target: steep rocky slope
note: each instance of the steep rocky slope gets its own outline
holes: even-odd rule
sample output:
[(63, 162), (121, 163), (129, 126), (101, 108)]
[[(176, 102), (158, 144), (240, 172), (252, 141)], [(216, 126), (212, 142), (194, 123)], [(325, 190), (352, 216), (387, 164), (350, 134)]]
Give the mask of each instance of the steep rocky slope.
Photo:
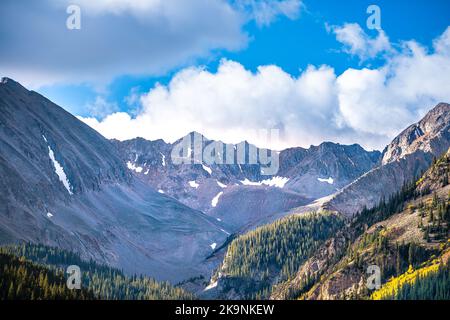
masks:
[(4, 78), (0, 85), (0, 243), (25, 241), (47, 244), (79, 252), (85, 258), (92, 258), (123, 269), (128, 272), (144, 273), (160, 279), (179, 281), (205, 272), (204, 259), (213, 252), (214, 247), (226, 241), (228, 234), (218, 221), (186, 206), (172, 198), (162, 194), (133, 176), (132, 172), (126, 167), (115, 146), (109, 141), (70, 114), (37, 93), (27, 90), (13, 80)]
[(440, 103), (432, 109), (417, 123), (413, 124), (407, 128), (388, 145), (383, 152), (382, 159), (382, 164), (387, 164), (391, 162), (396, 161), (409, 155), (421, 150), (425, 153), (429, 153), (438, 156), (447, 151), (450, 138), (449, 136), (450, 116), (450, 105), (446, 103)]
[(440, 103), (427, 113), (425, 117), (417, 123), (410, 126), (395, 138), (384, 150), (382, 157), (381, 165), (371, 170), (338, 192), (331, 200), (326, 203), (325, 207), (331, 210), (335, 210), (347, 215), (353, 215), (365, 207), (369, 208), (375, 205), (382, 197), (387, 198), (400, 189), (404, 183), (419, 176), (432, 162), (434, 158), (439, 157), (450, 147), (450, 104)]

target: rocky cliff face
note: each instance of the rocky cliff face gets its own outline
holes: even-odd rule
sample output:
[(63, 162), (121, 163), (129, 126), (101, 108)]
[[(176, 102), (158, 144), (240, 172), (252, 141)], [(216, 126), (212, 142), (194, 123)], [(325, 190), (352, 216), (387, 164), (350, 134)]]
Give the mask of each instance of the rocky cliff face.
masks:
[(152, 188), (135, 177), (127, 167), (114, 144), (62, 109), (37, 93), (27, 90), (11, 79), (2, 79), (0, 86), (0, 243), (26, 241), (47, 244), (79, 252), (83, 257), (98, 260), (134, 273), (144, 273), (160, 279), (179, 281), (205, 272), (203, 262), (213, 251), (213, 247), (226, 241), (228, 234), (218, 221), (190, 208)]
[(420, 150), (424, 152), (439, 156), (447, 150), (450, 139), (449, 137), (450, 117), (450, 105), (445, 103), (440, 103), (428, 112), (423, 119), (407, 128), (394, 139), (385, 149), (382, 156), (382, 164), (387, 164), (391, 162), (396, 161)]
[(428, 168), (434, 158), (442, 155), (450, 145), (450, 104), (440, 103), (429, 112), (422, 120), (406, 129), (389, 144), (383, 152), (381, 165), (366, 173), (334, 195), (332, 199), (325, 204), (328, 209), (335, 210), (347, 215), (353, 215), (365, 207), (369, 208), (377, 204), (382, 197), (387, 198), (400, 189), (403, 184), (417, 177)]

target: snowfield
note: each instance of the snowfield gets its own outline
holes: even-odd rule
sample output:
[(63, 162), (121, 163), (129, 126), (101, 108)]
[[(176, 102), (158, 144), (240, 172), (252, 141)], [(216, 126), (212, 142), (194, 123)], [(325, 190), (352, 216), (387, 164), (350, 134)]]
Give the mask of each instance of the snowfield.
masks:
[(191, 187), (196, 189), (200, 186), (199, 185), (196, 181), (190, 181), (188, 182), (190, 186)]
[(212, 169), (208, 167), (203, 164), (202, 165), (203, 169), (207, 172), (209, 173), (210, 176), (212, 173)]
[(331, 177), (327, 178), (329, 179), (319, 178), (316, 179), (321, 182), (325, 182), (329, 184), (333, 184), (334, 183), (334, 179)]
[(139, 166), (137, 166), (133, 163), (129, 161), (127, 163), (127, 168), (134, 171), (138, 173), (142, 172), (143, 168)]
[(285, 184), (289, 181), (289, 178), (288, 178), (276, 176), (275, 177), (257, 182), (254, 182), (247, 179), (240, 181), (243, 185), (257, 186), (261, 186), (263, 185), (281, 188), (284, 188)]
[[(48, 144), (49, 155), (50, 159), (51, 159), (55, 169), (55, 173), (58, 175), (59, 179), (67, 190), (70, 195), (73, 195), (72, 188), (72, 187), (61, 164), (57, 161), (55, 157), (54, 152)], [(44, 140), (48, 143), (46, 138), (47, 137), (43, 136)]]
[(219, 199), (223, 193), (224, 192), (220, 192), (212, 199), (211, 204), (212, 207), (216, 207), (218, 203)]

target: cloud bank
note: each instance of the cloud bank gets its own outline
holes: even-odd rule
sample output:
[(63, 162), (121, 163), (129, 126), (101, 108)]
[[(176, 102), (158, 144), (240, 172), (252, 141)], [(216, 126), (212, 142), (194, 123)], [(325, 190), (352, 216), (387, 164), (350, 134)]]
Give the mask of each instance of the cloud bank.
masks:
[[(6, 32), (0, 32), (0, 42), (2, 46), (0, 53), (0, 68), (3, 76), (9, 76), (32, 88), (59, 83), (71, 84), (86, 83), (97, 85), (108, 83), (115, 77), (123, 75), (159, 75), (173, 69), (190, 63), (196, 59), (208, 57), (216, 50), (239, 50), (247, 45), (248, 37), (242, 28), (251, 18), (266, 24), (280, 16), (295, 18), (301, 0), (263, 0), (259, 1), (237, 0), (95, 0), (45, 0), (41, 1), (27, 0), (2, 0), (0, 13), (0, 29)], [(69, 16), (66, 11), (69, 4), (78, 5), (81, 11), (81, 30), (67, 30), (65, 21)]]
[[(257, 144), (278, 149), (293, 146), (307, 146), (327, 140), (343, 143), (359, 143), (370, 149), (381, 149), (397, 134), (408, 125), (420, 119), (432, 106), (441, 101), (450, 101), (450, 26), (433, 44), (431, 51), (414, 41), (403, 42), (401, 50), (390, 55), (384, 66), (376, 69), (349, 69), (337, 76), (330, 66), (310, 66), (296, 78), (274, 65), (260, 66), (255, 74), (237, 62), (223, 60), (215, 73), (198, 67), (187, 68), (176, 74), (167, 86), (158, 85), (140, 98), (141, 105), (140, 112), (134, 117), (122, 112), (113, 113), (100, 121), (93, 118), (82, 119), (108, 138), (129, 139), (139, 136), (149, 139), (163, 138), (167, 141), (174, 141), (190, 131), (196, 130), (213, 139), (220, 139), (226, 142), (238, 142), (245, 139)], [(274, 144), (258, 135), (256, 130), (276, 128), (281, 130), (282, 142)], [(366, 41), (359, 50), (366, 50), (370, 43)]]

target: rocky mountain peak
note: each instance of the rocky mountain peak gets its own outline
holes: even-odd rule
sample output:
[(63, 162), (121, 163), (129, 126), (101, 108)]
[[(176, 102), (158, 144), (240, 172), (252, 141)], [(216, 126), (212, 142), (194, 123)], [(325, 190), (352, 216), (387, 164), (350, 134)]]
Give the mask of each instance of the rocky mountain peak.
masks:
[(24, 87), (19, 83), (12, 79), (7, 77), (2, 77), (0, 83), (0, 88), (7, 91), (8, 92), (13, 92), (16, 94), (29, 94), (30, 92)]
[(2, 77), (0, 83), (0, 84), (4, 85), (9, 84), (7, 85), (12, 84), (18, 84), (18, 83), (11, 79), (7, 77)]
[(382, 164), (386, 164), (400, 159), (405, 157), (406, 155), (411, 154), (418, 150), (440, 154), (446, 151), (447, 144), (450, 140), (450, 105), (446, 103), (439, 103), (425, 115), (423, 119), (407, 128), (390, 143), (385, 149), (383, 153)]
[(387, 199), (405, 184), (416, 178), (429, 167), (434, 158), (440, 157), (450, 147), (450, 105), (446, 103), (440, 103), (427, 113), (422, 120), (408, 127), (395, 138), (384, 150), (381, 165), (366, 173), (334, 195), (324, 206), (347, 215), (354, 215), (365, 207), (370, 208), (379, 203), (381, 197)]

